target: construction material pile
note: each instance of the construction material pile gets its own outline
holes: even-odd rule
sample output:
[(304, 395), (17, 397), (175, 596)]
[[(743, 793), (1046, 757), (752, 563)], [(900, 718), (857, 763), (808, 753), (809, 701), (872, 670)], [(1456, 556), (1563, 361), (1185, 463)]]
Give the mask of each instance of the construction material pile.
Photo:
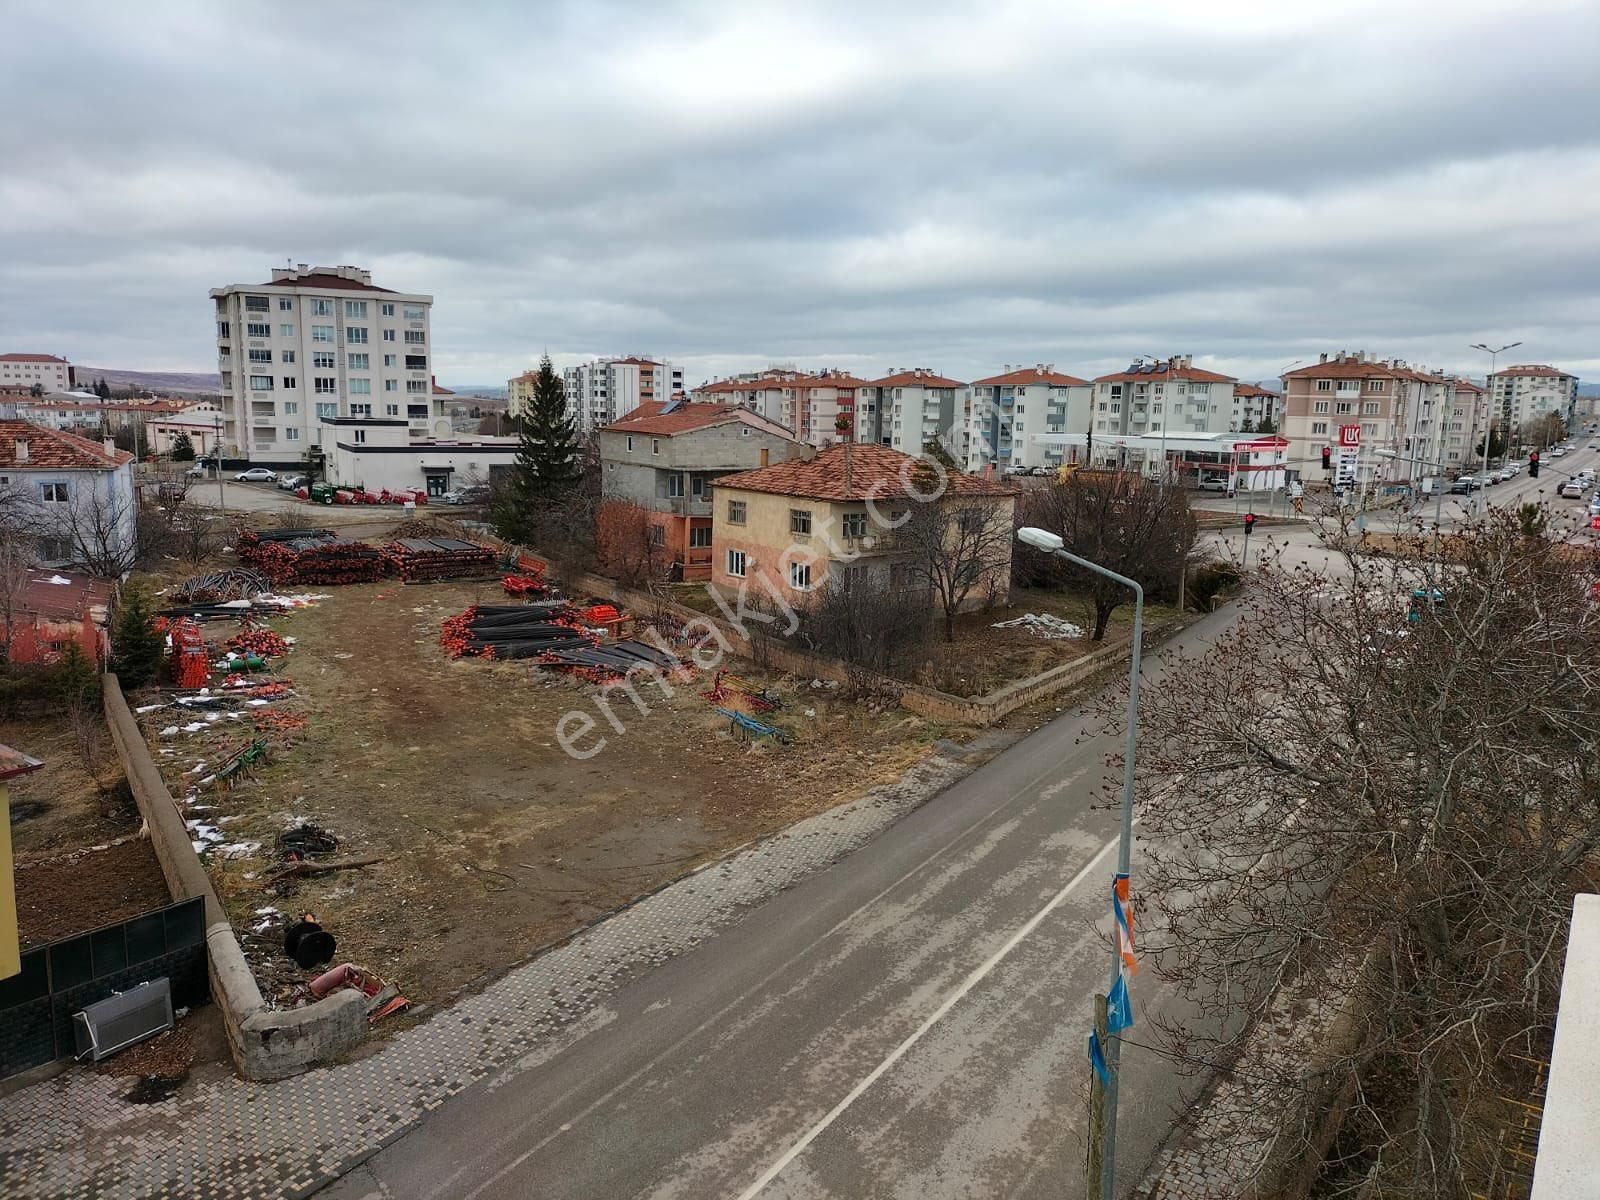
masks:
[(492, 576), (496, 567), (496, 557), (492, 551), (475, 543), (452, 537), (429, 537), (425, 538), (403, 538), (387, 543), (381, 551), (385, 559), (403, 582), (426, 582), (440, 580)]
[(196, 689), (205, 687), (209, 680), (210, 663), (208, 649), (195, 622), (180, 619), (169, 626), (174, 681), (179, 688)]
[(235, 550), (239, 561), (248, 565), (259, 563), (264, 549), (272, 545), (309, 539), (333, 540), (337, 535), (331, 530), (310, 528), (257, 531), (247, 529), (241, 531), (235, 540)]
[(531, 597), (543, 595), (549, 589), (542, 576), (542, 571), (523, 574), (508, 574), (502, 577), (502, 586), (507, 595), (518, 597)]
[(272, 591), (271, 580), (261, 572), (237, 568), (189, 578), (170, 590), (168, 597), (176, 606), (211, 605), (230, 601), (247, 600)]
[(239, 633), (225, 643), (227, 650), (266, 657), (281, 656), (288, 653), (290, 643), (281, 635), (269, 629), (251, 629)]
[(441, 643), (453, 658), (480, 657), (500, 659), (535, 658), (552, 651), (597, 645), (598, 637), (582, 627), (571, 606), (566, 601), (547, 601), (524, 605), (496, 605), (474, 606), (442, 623)]
[(322, 585), (372, 582), (384, 578), (388, 572), (388, 564), (380, 550), (368, 543), (316, 534), (294, 539), (275, 539), (254, 549), (255, 562), (279, 586), (293, 583)]

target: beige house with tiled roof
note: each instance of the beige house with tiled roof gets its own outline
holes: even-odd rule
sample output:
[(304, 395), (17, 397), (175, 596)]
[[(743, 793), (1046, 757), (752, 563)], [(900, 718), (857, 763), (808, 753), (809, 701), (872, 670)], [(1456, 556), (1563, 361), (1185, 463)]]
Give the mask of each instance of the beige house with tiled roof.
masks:
[[(980, 505), (991, 509), (993, 523), (1011, 529), (1016, 491), (984, 477), (957, 472), (940, 475), (930, 462), (878, 445), (841, 443), (804, 458), (717, 479), (713, 484), (712, 582), (724, 591), (774, 595), (799, 606), (837, 574), (859, 577), (878, 575), (925, 602), (930, 599), (895, 532), (913, 504)], [(979, 603), (991, 589), (1004, 589), (1010, 573), (1007, 558), (1003, 571), (996, 566), (972, 593), (972, 603)]]
[(72, 433), (17, 420), (0, 420), (0, 505), (7, 507), (7, 515), (20, 514), (26, 532), (33, 538), (36, 558), (42, 566), (63, 566), (82, 563), (104, 574), (131, 568), (136, 547), (136, 495), (133, 477), (133, 455)]

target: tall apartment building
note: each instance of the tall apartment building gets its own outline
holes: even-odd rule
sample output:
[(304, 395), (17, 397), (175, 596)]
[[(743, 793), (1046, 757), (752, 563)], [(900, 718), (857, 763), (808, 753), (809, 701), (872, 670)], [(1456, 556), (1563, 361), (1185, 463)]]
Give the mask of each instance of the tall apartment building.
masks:
[[(790, 429), (798, 439), (819, 448), (845, 440), (874, 443), (879, 437), (881, 414), (874, 388), (849, 373), (830, 369), (812, 372), (776, 368), (706, 383), (695, 390), (694, 399), (742, 407)], [(849, 428), (841, 432), (838, 421), (842, 415)], [(862, 399), (869, 390), (874, 392), (871, 398)]]
[(332, 453), (332, 426), (324, 427), (323, 418), (370, 417), (406, 420), (411, 440), (422, 440), (439, 431), (431, 374), (430, 295), (399, 293), (373, 284), (369, 271), (354, 266), (316, 267), (300, 264), (292, 268), (274, 268), (269, 283), (213, 288), (224, 423), (223, 441), (228, 453), (261, 462), (287, 464), (300, 461), (312, 444)]
[[(561, 375), (567, 403), (567, 412), (581, 435), (590, 434), (607, 424), (623, 418), (642, 404), (670, 400), (672, 396), (684, 391), (683, 369), (661, 360), (638, 356), (598, 358), (563, 370)], [(524, 413), (532, 397), (532, 386), (537, 373), (529, 371), (508, 381), (508, 411), (513, 417)]]
[(928, 443), (944, 439), (956, 462), (965, 462), (968, 453), (969, 425), (966, 383), (943, 376), (927, 368), (915, 368), (896, 371), (880, 379), (870, 381), (858, 391), (858, 399), (874, 403), (877, 417), (878, 442), (907, 454), (920, 455)]
[(769, 369), (706, 382), (695, 389), (692, 394), (694, 400), (742, 407), (778, 424), (788, 424), (784, 418), (786, 390), (792, 395), (793, 381), (800, 378), (801, 372), (790, 370)]
[(1093, 386), (1086, 380), (1055, 370), (1053, 363), (1018, 368), (1007, 364), (1002, 374), (974, 381), (967, 390), (969, 400), (966, 470), (977, 471), (989, 464), (1005, 467), (1036, 467), (1061, 465), (1064, 455), (1061, 445), (1043, 446), (1032, 441), (1032, 435), (1046, 433), (1084, 433), (1090, 427)]
[[(1164, 360), (1134, 362), (1127, 370), (1098, 377), (1093, 381), (1094, 434), (1112, 436), (1160, 435), (1163, 431), (1173, 436), (1239, 430), (1246, 410), (1244, 399), (1235, 396), (1235, 378), (1192, 366), (1192, 355), (1183, 355)], [(1143, 455), (1150, 471), (1159, 469), (1159, 456)]]
[(0, 389), (30, 389), (37, 385), (46, 393), (67, 391), (75, 385), (75, 370), (68, 360), (54, 355), (30, 353), (0, 353)]
[(1278, 427), (1281, 416), (1282, 397), (1280, 393), (1255, 384), (1236, 382), (1233, 389), (1233, 414), (1235, 422), (1233, 428), (1239, 431), (1260, 431), (1264, 423), (1270, 421), (1274, 429)]
[(1557, 415), (1570, 426), (1577, 416), (1578, 378), (1547, 365), (1526, 364), (1507, 367), (1494, 373), (1488, 380), (1496, 420), (1513, 433), (1527, 423), (1551, 414)]

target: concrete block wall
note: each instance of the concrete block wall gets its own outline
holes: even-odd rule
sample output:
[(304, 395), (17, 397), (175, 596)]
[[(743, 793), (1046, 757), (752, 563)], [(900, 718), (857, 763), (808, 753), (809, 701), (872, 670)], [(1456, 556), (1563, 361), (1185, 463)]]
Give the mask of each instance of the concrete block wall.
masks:
[(235, 1065), (246, 1078), (265, 1080), (284, 1078), (356, 1046), (367, 1032), (365, 995), (353, 989), (343, 989), (322, 1000), (289, 1011), (268, 1008), (209, 877), (194, 848), (182, 816), (160, 773), (114, 674), (104, 675), (104, 708), (115, 746), (173, 899), (203, 897), (211, 992), (221, 1011)]

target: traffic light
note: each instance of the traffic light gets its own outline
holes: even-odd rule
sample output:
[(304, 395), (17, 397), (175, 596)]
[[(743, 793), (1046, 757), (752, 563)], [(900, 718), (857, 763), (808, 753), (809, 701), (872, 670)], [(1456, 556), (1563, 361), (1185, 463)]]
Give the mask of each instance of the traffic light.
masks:
[(1324, 446), (1321, 451), (1322, 457), (1322, 465), (1325, 472), (1331, 471), (1332, 467), (1332, 448)]
[(1244, 527), (1247, 536), (1251, 532), (1256, 522), (1257, 518), (1253, 512), (1248, 512), (1244, 518)]
[(1529, 478), (1537, 478), (1540, 467), (1540, 460), (1538, 451), (1533, 451), (1529, 457)]

